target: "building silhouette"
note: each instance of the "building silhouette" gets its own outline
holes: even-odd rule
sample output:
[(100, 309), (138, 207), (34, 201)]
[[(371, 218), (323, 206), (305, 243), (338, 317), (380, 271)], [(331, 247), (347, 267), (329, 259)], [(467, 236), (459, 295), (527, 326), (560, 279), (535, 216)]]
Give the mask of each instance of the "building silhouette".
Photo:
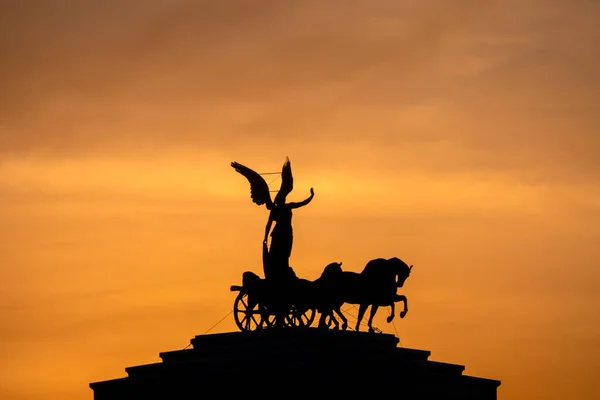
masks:
[(296, 399), (330, 396), (341, 399), (392, 397), (408, 400), (412, 399), (495, 400), (500, 381), (464, 375), (464, 366), (429, 360), (430, 352), (398, 347), (399, 338), (386, 334), (307, 328), (285, 328), (242, 332), (236, 332), (196, 336), (190, 341), (193, 348), (159, 353), (163, 362), (126, 368), (127, 377), (89, 384), (96, 400), (199, 399), (229, 398)]

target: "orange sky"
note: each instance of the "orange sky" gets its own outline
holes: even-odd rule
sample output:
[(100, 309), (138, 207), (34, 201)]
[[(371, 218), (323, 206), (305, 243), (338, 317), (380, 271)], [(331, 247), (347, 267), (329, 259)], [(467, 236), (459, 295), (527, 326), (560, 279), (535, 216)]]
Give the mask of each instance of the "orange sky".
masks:
[[(125, 376), (124, 367), (158, 361), (158, 352), (186, 347), (194, 335), (204, 333), (232, 309), (234, 295), (227, 289), (247, 270), (261, 271), (260, 248), (267, 212), (250, 202), (248, 183), (228, 165), (233, 159), (261, 171), (278, 171), (287, 155), (292, 161), (296, 184), (291, 201), (303, 200), (314, 186), (314, 202), (294, 214), (295, 241), (291, 262), (299, 276), (314, 279), (330, 261), (342, 261), (347, 269), (358, 271), (372, 258), (397, 256), (416, 266), (404, 289), (411, 307), (406, 319), (394, 322), (403, 346), (431, 350), (433, 360), (466, 365), (467, 374), (503, 380), (498, 395), (505, 400), (600, 399), (596, 378), (600, 372), (600, 225), (600, 117), (599, 4), (584, 0), (424, 1), (359, 0), (343, 1), (167, 1), (67, 0), (59, 2), (24, 0), (0, 4), (0, 283), (0, 399), (92, 399), (89, 382)], [(237, 330), (230, 315), (211, 332)], [(382, 311), (375, 326), (394, 334)]]

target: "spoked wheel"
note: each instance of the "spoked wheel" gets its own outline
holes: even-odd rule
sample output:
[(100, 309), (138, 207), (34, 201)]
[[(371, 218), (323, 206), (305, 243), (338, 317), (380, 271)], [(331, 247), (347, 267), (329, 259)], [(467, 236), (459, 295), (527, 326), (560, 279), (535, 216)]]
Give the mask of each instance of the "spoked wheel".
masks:
[(240, 291), (234, 302), (234, 317), (236, 324), (241, 331), (252, 331), (262, 329), (266, 324), (261, 307), (258, 303), (251, 300), (247, 292)]

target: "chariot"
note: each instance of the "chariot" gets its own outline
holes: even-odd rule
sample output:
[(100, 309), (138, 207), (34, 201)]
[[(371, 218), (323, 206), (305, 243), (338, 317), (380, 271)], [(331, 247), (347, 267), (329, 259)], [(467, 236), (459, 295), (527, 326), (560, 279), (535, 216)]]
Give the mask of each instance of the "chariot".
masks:
[(263, 245), (263, 268), (265, 275), (264, 279), (249, 271), (242, 273), (242, 285), (231, 285), (230, 290), (238, 293), (234, 301), (233, 309), (234, 319), (238, 328), (243, 331), (249, 331), (279, 327), (309, 327), (314, 322), (317, 310), (313, 308), (308, 308), (300, 305), (305, 303), (304, 299), (307, 293), (301, 289), (301, 282), (310, 282), (297, 278), (292, 273), (284, 279), (278, 279), (270, 274), (267, 262), (267, 248)]

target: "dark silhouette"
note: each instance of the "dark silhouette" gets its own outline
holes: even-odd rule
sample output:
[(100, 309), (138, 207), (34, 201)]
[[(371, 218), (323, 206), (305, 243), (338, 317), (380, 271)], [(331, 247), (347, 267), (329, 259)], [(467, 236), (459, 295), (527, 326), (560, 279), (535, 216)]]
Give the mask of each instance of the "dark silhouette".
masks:
[[(282, 170), (281, 189), (272, 203), (267, 184), (259, 174), (236, 162), (230, 164), (250, 181), (252, 202), (268, 207), (270, 213), (262, 246), (264, 279), (250, 270), (242, 273), (242, 286), (231, 286), (231, 291), (238, 291), (234, 306), (234, 320), (242, 333), (203, 334), (190, 340), (193, 348), (160, 353), (162, 362), (126, 368), (127, 377), (91, 383), (95, 400), (154, 399), (168, 399), (179, 400), (204, 397), (211, 393), (224, 393), (226, 397), (245, 397), (254, 390), (258, 398), (271, 399), (293, 390), (295, 399), (313, 397), (316, 389), (323, 397), (355, 398), (364, 395), (375, 398), (389, 395), (389, 387), (380, 382), (392, 382), (400, 388), (403, 400), (463, 399), (496, 400), (499, 381), (462, 375), (465, 366), (429, 361), (430, 351), (396, 347), (400, 340), (394, 335), (347, 332), (348, 322), (340, 307), (345, 303), (360, 305), (356, 332), (368, 307), (372, 309), (368, 322), (369, 332), (373, 332), (372, 319), (380, 306), (391, 306), (388, 324), (394, 318), (396, 302), (404, 302), (403, 318), (408, 310), (406, 297), (396, 293), (410, 275), (412, 268), (398, 258), (377, 258), (369, 261), (360, 273), (342, 270), (342, 262), (329, 263), (316, 281), (298, 278), (289, 265), (293, 239), (291, 220), (293, 209), (308, 204), (315, 194), (311, 187), (311, 196), (301, 203), (286, 203), (286, 197), (293, 187), (290, 163), (287, 158)], [(314, 321), (316, 312), (320, 312), (319, 329), (267, 329), (272, 328), (309, 327)], [(342, 331), (334, 332), (328, 328), (340, 329), (335, 313), (343, 321)], [(335, 384), (346, 381), (360, 384), (343, 385)], [(267, 242), (269, 232), (272, 238), (270, 249)], [(223, 382), (231, 382), (225, 389)], [(273, 221), (276, 227), (271, 231)]]
[[(268, 249), (268, 257), (265, 262), (265, 275), (268, 279), (272, 277), (280, 281), (286, 281), (296, 276), (289, 264), (293, 243), (292, 210), (309, 204), (314, 196), (314, 189), (310, 188), (310, 196), (303, 201), (286, 203), (287, 196), (293, 189), (293, 179), (290, 160), (286, 157), (281, 173), (281, 182), (280, 189), (272, 202), (267, 182), (260, 174), (245, 166), (236, 162), (231, 163), (232, 167), (249, 181), (251, 188), (251, 200), (259, 206), (264, 204), (270, 212), (268, 221), (265, 230), (263, 244), (267, 244), (269, 233), (271, 237), (271, 243)], [(274, 221), (276, 226), (271, 230)]]
[(467, 375), (465, 366), (434, 360), (430, 351), (398, 346), (399, 340), (395, 335), (320, 329), (264, 329), (252, 332), (229, 332), (213, 334), (203, 334), (193, 337), (186, 348), (161, 352), (158, 362), (129, 366), (119, 378), (90, 383), (94, 400), (187, 400), (211, 397), (232, 399), (254, 397), (264, 400), (278, 399), (287, 393), (292, 393), (291, 399), (301, 399), (320, 398), (354, 399), (361, 398), (375, 399), (389, 397), (392, 389), (403, 400), (497, 400), (498, 381)]
[(402, 286), (410, 274), (412, 267), (397, 258), (386, 259), (378, 258), (368, 262), (361, 273), (341, 270), (342, 263), (335, 262), (327, 265), (319, 278), (314, 281), (297, 278), (283, 286), (268, 279), (262, 279), (253, 272), (244, 272), (242, 286), (232, 286), (230, 290), (239, 292), (234, 304), (234, 317), (240, 330), (253, 330), (274, 327), (297, 326), (310, 326), (314, 320), (316, 310), (320, 313), (319, 327), (324, 328), (333, 325), (334, 329), (340, 327), (334, 313), (343, 320), (342, 329), (346, 331), (348, 323), (340, 308), (345, 303), (360, 305), (356, 328), (357, 332), (367, 309), (371, 305), (371, 312), (368, 322), (369, 331), (373, 332), (372, 320), (380, 306), (391, 306), (391, 313), (387, 320), (388, 324), (394, 319), (395, 303), (400, 301), (404, 302), (404, 308), (399, 317), (404, 318), (408, 310), (406, 297), (397, 293), (397, 288)]
[[(395, 303), (400, 301), (404, 302), (404, 310), (400, 313), (400, 317), (404, 318), (408, 310), (406, 296), (397, 294), (397, 288), (403, 286), (405, 281), (409, 276), (412, 268), (397, 257), (389, 259), (379, 258), (369, 261), (361, 273), (342, 271), (340, 263), (333, 263), (328, 265), (319, 279), (315, 280), (315, 287), (311, 293), (314, 297), (311, 305), (318, 309), (321, 315), (319, 326), (324, 327), (332, 324), (338, 328), (338, 323), (333, 315), (334, 311), (343, 320), (342, 329), (347, 329), (347, 320), (341, 311), (341, 306), (346, 303), (359, 305), (359, 313), (355, 330), (359, 330), (362, 319), (368, 307), (371, 306), (371, 312), (368, 322), (369, 331), (373, 333), (372, 321), (377, 311), (380, 306), (391, 306), (391, 313), (387, 320), (388, 324), (393, 320), (395, 311)], [(305, 301), (304, 305), (311, 303), (307, 299), (300, 299)], [(329, 317), (329, 323), (326, 322)]]
[[(286, 199), (293, 189), (293, 179), (290, 160), (286, 157), (281, 173), (281, 187), (272, 201), (268, 185), (260, 174), (249, 168), (234, 161), (230, 165), (250, 182), (250, 193), (252, 201), (259, 206), (264, 205), (270, 212), (262, 245), (263, 265), (265, 279), (260, 278), (257, 274), (247, 271), (242, 275), (242, 286), (232, 286), (230, 290), (239, 292), (234, 304), (234, 316), (237, 326), (242, 330), (254, 330), (273, 327), (310, 326), (314, 320), (316, 311), (321, 314), (318, 326), (340, 328), (335, 313), (343, 320), (342, 329), (347, 330), (347, 320), (341, 311), (341, 306), (346, 303), (359, 305), (357, 331), (368, 307), (372, 306), (368, 323), (369, 331), (373, 332), (372, 321), (379, 307), (391, 306), (391, 314), (386, 321), (391, 322), (394, 317), (396, 302), (403, 301), (405, 309), (399, 314), (402, 319), (407, 313), (407, 298), (396, 293), (398, 287), (402, 286), (410, 274), (411, 268), (398, 258), (385, 259), (380, 258), (369, 261), (361, 273), (342, 271), (341, 262), (328, 264), (318, 279), (314, 281), (298, 278), (289, 264), (293, 241), (292, 218), (292, 210), (309, 204), (314, 196), (314, 189), (310, 188), (310, 196), (300, 203), (286, 203)], [(271, 237), (271, 243), (268, 247), (269, 233)], [(276, 226), (271, 230), (274, 222)]]
[(388, 259), (379, 258), (369, 261), (362, 273), (361, 276), (364, 281), (365, 301), (360, 302), (357, 326), (356, 330), (358, 330), (359, 325), (369, 305), (371, 306), (371, 312), (368, 322), (369, 330), (373, 332), (372, 321), (377, 311), (380, 306), (388, 306), (391, 308), (390, 315), (387, 319), (388, 324), (394, 319), (395, 307), (396, 302), (402, 301), (404, 305), (404, 309), (399, 314), (400, 318), (404, 318), (408, 310), (407, 300), (406, 296), (397, 294), (397, 288), (403, 287), (405, 281), (410, 275), (413, 265), (409, 266), (403, 261), (396, 257)]
[[(315, 319), (316, 304), (311, 300), (310, 307), (298, 307), (300, 303), (304, 304), (307, 302), (301, 299), (311, 298), (312, 284), (313, 282), (295, 277), (285, 280), (270, 278), (263, 279), (253, 272), (247, 271), (242, 274), (242, 286), (231, 286), (231, 291), (240, 291), (234, 302), (234, 318), (239, 329), (243, 330), (252, 330), (276, 327), (305, 326), (310, 326)], [(263, 264), (266, 270), (268, 263), (268, 256), (267, 245), (263, 242)]]

